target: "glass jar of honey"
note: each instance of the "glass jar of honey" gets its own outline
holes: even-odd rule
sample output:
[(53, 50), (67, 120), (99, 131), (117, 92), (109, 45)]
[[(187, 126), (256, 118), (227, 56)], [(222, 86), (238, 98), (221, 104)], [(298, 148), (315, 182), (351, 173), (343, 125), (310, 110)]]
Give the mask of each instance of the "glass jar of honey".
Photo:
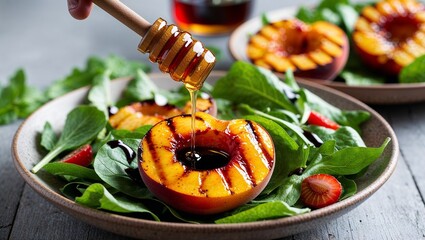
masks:
[(172, 0), (172, 11), (174, 20), (179, 27), (181, 29), (197, 35), (216, 35), (227, 34), (229, 33), (245, 21), (250, 15), (253, 3), (253, 0)]

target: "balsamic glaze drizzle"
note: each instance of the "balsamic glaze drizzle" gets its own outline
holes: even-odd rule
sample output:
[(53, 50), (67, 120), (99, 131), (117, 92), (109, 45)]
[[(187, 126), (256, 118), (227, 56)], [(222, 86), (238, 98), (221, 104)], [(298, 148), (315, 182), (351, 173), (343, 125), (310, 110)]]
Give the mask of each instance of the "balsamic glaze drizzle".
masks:
[(106, 143), (113, 149), (119, 147), (124, 153), (126, 157), (127, 162), (130, 164), (131, 164), (132, 160), (136, 157), (136, 153), (128, 146), (125, 144), (120, 140), (113, 140)]
[(313, 133), (308, 131), (304, 131), (303, 134), (315, 147), (319, 147), (323, 144), (323, 140), (319, 138), (316, 134)]

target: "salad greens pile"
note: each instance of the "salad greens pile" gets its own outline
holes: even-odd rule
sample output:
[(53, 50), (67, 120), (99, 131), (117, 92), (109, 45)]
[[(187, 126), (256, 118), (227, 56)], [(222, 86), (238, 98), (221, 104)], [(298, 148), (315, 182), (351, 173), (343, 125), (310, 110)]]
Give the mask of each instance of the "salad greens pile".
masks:
[(87, 61), (85, 67), (81, 69), (75, 67), (70, 74), (61, 79), (57, 80), (44, 91), (28, 85), (27, 78), (23, 69), (18, 69), (9, 79), (9, 83), (4, 86), (0, 86), (0, 125), (9, 124), (20, 118), (25, 118), (39, 107), (48, 101), (76, 89), (84, 86), (91, 85), (94, 79), (108, 71), (112, 78), (135, 76), (137, 70), (141, 69), (146, 72), (150, 70), (148, 66), (137, 61), (129, 61), (119, 57), (112, 55), (103, 59), (98, 57), (90, 57)]
[(400, 83), (425, 82), (422, 71), (418, 71), (418, 69), (425, 69), (425, 56), (418, 57), (409, 65), (403, 68), (398, 77), (398, 79), (384, 76), (372, 70), (362, 62), (352, 45), (351, 36), (354, 30), (354, 26), (360, 13), (365, 6), (374, 4), (376, 1), (360, 2), (353, 2), (349, 0), (322, 0), (315, 9), (303, 6), (299, 8), (295, 16), (297, 18), (307, 23), (312, 23), (318, 21), (327, 21), (341, 27), (345, 32), (350, 41), (350, 53), (346, 65), (339, 75), (336, 80), (344, 82), (348, 85), (372, 85), (397, 82)]
[[(276, 165), (269, 184), (256, 199), (231, 211), (206, 217), (186, 214), (175, 210), (160, 201), (151, 194), (138, 176), (137, 157), (129, 162), (125, 152), (106, 143), (112, 140), (120, 140), (136, 152), (141, 139), (152, 126), (144, 126), (134, 131), (120, 130), (113, 129), (107, 122), (108, 114), (105, 110), (113, 104), (122, 106), (130, 102), (165, 97), (170, 103), (178, 105), (186, 102), (189, 94), (183, 88), (166, 91), (157, 87), (142, 70), (138, 70), (134, 79), (130, 81), (123, 94), (123, 98), (114, 104), (109, 97), (109, 84), (112, 74), (108, 70), (95, 81), (88, 95), (88, 104), (76, 108), (68, 114), (64, 128), (59, 138), (52, 130), (50, 123), (46, 123), (45, 127), (41, 134), (41, 146), (50, 152), (46, 156), (56, 156), (59, 148), (59, 157), (50, 157), (41, 166), (53, 158), (58, 159), (72, 146), (90, 143), (93, 147), (96, 156), (91, 166), (86, 167), (55, 161), (46, 164), (42, 169), (63, 179), (63, 186), (59, 189), (64, 195), (77, 203), (93, 208), (134, 217), (150, 219), (158, 221), (174, 221), (194, 223), (230, 223), (256, 221), (297, 215), (312, 211), (300, 202), (300, 186), (303, 179), (316, 173), (326, 173), (336, 176), (343, 186), (342, 200), (351, 196), (357, 192), (355, 177), (362, 173), (372, 163), (381, 156), (390, 139), (386, 139), (380, 147), (367, 147), (361, 138), (360, 125), (370, 118), (370, 113), (363, 111), (347, 111), (337, 108), (306, 89), (299, 87), (290, 71), (284, 80), (279, 79), (269, 71), (258, 68), (248, 63), (235, 62), (228, 73), (213, 85), (205, 84), (202, 90), (212, 95), (217, 102), (219, 113), (218, 118), (223, 119), (245, 118), (261, 124), (272, 136), (276, 149)], [(338, 131), (306, 124), (307, 117), (311, 111), (319, 112), (340, 125)], [(317, 147), (304, 136), (304, 132), (315, 133), (324, 143)]]

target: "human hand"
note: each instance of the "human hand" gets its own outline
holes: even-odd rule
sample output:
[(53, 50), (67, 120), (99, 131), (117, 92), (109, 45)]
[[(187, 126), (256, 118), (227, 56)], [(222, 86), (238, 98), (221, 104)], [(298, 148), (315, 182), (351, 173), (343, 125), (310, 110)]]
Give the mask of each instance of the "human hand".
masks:
[(69, 13), (71, 14), (71, 16), (79, 20), (82, 20), (88, 17), (90, 14), (93, 4), (91, 0), (67, 0)]

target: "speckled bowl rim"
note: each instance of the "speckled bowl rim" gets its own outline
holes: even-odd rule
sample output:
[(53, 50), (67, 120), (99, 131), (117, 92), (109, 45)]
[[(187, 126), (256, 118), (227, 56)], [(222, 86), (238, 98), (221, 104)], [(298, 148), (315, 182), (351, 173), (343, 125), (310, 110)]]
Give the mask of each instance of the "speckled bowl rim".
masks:
[[(384, 105), (413, 103), (425, 101), (425, 83), (408, 83), (404, 84), (396, 83), (390, 83), (371, 85), (348, 85), (342, 82), (335, 82), (331, 80), (320, 82), (320, 84), (336, 89), (354, 97), (368, 104), (380, 104)], [(236, 29), (232, 33), (229, 38), (228, 47), (230, 54), (235, 60), (240, 60), (250, 62), (245, 53), (245, 49), (248, 42), (248, 33), (254, 33), (260, 29), (261, 25), (261, 17), (254, 17), (242, 24)], [(297, 11), (298, 7), (292, 6), (290, 7), (275, 10), (265, 13), (270, 21), (275, 21), (286, 18), (293, 17)], [(282, 73), (275, 73), (282, 77)], [(301, 81), (303, 82), (308, 80)]]
[[(166, 222), (160, 222), (123, 216), (86, 207), (78, 204), (51, 189), (47, 187), (33, 174), (24, 165), (17, 148), (17, 142), (25, 125), (32, 121), (32, 117), (34, 113), (22, 122), (14, 137), (12, 145), (12, 154), (16, 168), (27, 184), (43, 197), (64, 211), (82, 220), (92, 223), (96, 226), (116, 233), (136, 237), (144, 237), (142, 235), (135, 233), (118, 232), (107, 228), (103, 228), (99, 223), (118, 224), (125, 226), (131, 229), (141, 227), (154, 231), (166, 231), (167, 233), (188, 234), (186, 239), (191, 239), (198, 234), (209, 236), (209, 240), (215, 234), (235, 236), (232, 234), (241, 234), (241, 239), (249, 239), (249, 236), (243, 236), (245, 231), (247, 233), (255, 231), (272, 231), (281, 228), (295, 226), (295, 227), (328, 217), (341, 215), (341, 210), (353, 208), (357, 205), (365, 200), (379, 189), (389, 178), (394, 171), (397, 163), (399, 151), (399, 145), (395, 134), (391, 127), (382, 116), (365, 104), (350, 96), (325, 86), (310, 82), (302, 83), (303, 87), (304, 86), (333, 94), (338, 97), (346, 99), (359, 107), (359, 108), (367, 111), (383, 125), (388, 133), (391, 140), (390, 144), (392, 149), (388, 163), (380, 176), (371, 184), (354, 195), (330, 206), (301, 215), (271, 220), (267, 220), (255, 222), (230, 224), (198, 224)], [(213, 71), (210, 76), (222, 76), (225, 72), (217, 71)], [(164, 74), (150, 74), (152, 78), (160, 77)], [(282, 237), (288, 235), (284, 233), (278, 233), (275, 237)], [(287, 233), (294, 233), (304, 231), (302, 230), (293, 230)], [(50, 102), (40, 108), (49, 108)], [(66, 94), (52, 101), (66, 97), (69, 94)], [(128, 79), (118, 79), (114, 81), (128, 81)], [(75, 91), (87, 91), (87, 87)], [(86, 220), (91, 219), (93, 222)]]

